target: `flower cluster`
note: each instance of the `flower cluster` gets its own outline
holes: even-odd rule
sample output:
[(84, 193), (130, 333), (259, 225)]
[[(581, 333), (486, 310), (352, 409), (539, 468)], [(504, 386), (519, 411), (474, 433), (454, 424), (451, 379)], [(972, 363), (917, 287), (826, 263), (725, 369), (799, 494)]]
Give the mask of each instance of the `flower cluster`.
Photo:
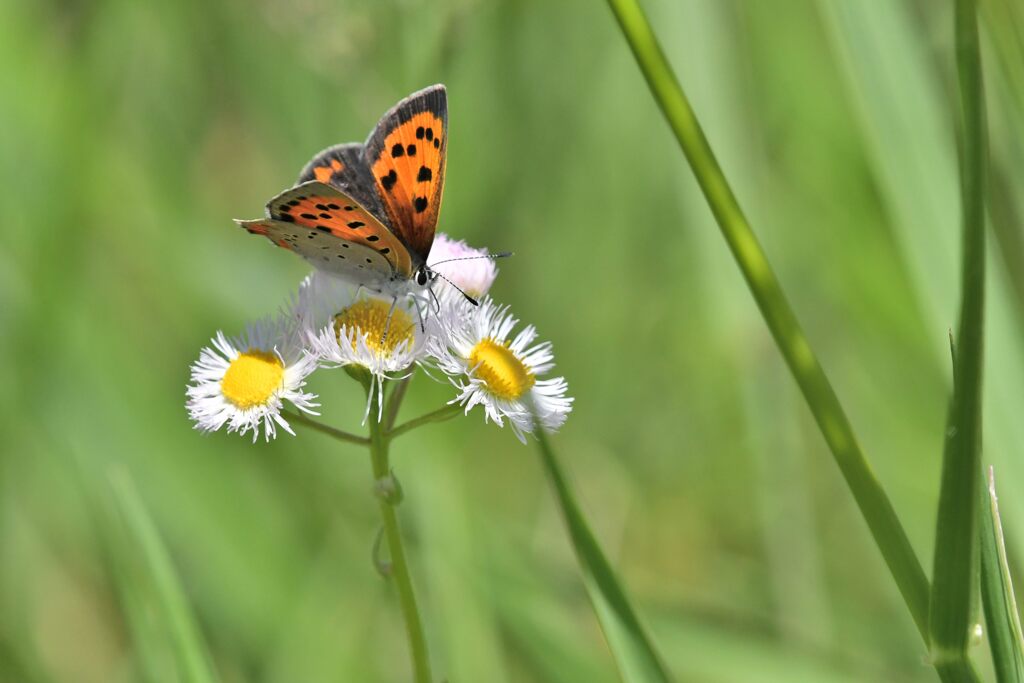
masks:
[(487, 253), (438, 234), (431, 253), (439, 276), (431, 292), (392, 299), (318, 271), (305, 278), (292, 302), (274, 317), (252, 324), (240, 338), (228, 338), (220, 331), (192, 366), (186, 406), (196, 428), (209, 433), (225, 426), (244, 435), (251, 430), (254, 442), (262, 429), (267, 440), (276, 436), (277, 427), (294, 434), (282, 413), (284, 399), (305, 413), (316, 414), (316, 396), (303, 390), (308, 376), (316, 370), (342, 367), (361, 368), (371, 384), (364, 419), (381, 420), (382, 397), (386, 382), (407, 378), (418, 366), (443, 372), (458, 393), (449, 403), (464, 406), (466, 414), (480, 404), (487, 420), (503, 426), (506, 420), (521, 442), (537, 423), (549, 431), (561, 427), (571, 409), (572, 398), (566, 397), (567, 385), (563, 377), (545, 377), (554, 366), (550, 342), (539, 342), (533, 325), (515, 331), (518, 323), (506, 307), (495, 304), (487, 294), (498, 273)]

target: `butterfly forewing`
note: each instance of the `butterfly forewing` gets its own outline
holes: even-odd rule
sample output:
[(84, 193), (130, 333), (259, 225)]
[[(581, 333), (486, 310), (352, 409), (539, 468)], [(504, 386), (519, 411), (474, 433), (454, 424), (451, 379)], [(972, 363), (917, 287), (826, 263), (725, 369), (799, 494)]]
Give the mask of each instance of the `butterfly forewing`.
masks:
[(297, 185), (315, 180), (329, 185), (345, 192), (371, 213), (382, 223), (390, 229), (389, 220), (374, 185), (373, 179), (363, 155), (363, 145), (359, 143), (345, 143), (330, 147), (317, 154), (303, 169), (297, 181)]
[(392, 271), (392, 264), (376, 250), (358, 243), (333, 237), (315, 229), (289, 222), (269, 219), (235, 222), (252, 234), (262, 235), (278, 246), (297, 253), (319, 269), (330, 272), (355, 282), (387, 278)]
[[(338, 239), (364, 246), (382, 256), (389, 268), (406, 278), (412, 277), (414, 270), (408, 251), (392, 232), (357, 201), (343, 191), (319, 181), (311, 181), (299, 185), (275, 197), (267, 204), (267, 215), (273, 220), (297, 225), (311, 230), (320, 235), (320, 240)], [(306, 240), (316, 240), (316, 235), (309, 235)]]
[(415, 254), (419, 261), (425, 261), (432, 244), (439, 213), (444, 180), (447, 136), (447, 104), (445, 86), (436, 85), (414, 94), (399, 103), (382, 118), (365, 145), (364, 155), (393, 231)]

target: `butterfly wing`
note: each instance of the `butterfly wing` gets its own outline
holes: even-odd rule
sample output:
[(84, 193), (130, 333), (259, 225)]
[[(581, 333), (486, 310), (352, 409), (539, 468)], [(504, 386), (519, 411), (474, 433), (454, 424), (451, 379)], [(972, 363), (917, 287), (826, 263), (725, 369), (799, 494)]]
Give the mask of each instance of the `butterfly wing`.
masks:
[(435, 85), (415, 93), (400, 102), (383, 117), (366, 142), (363, 153), (392, 230), (414, 253), (419, 262), (425, 261), (433, 241), (440, 207), (444, 181), (447, 135), (447, 106), (446, 91), (444, 85)]
[(303, 169), (296, 184), (301, 184), (315, 180), (337, 188), (350, 196), (371, 213), (382, 223), (390, 228), (380, 197), (375, 189), (372, 175), (364, 160), (362, 143), (345, 143), (330, 147), (317, 154)]
[(263, 235), (279, 247), (295, 252), (319, 269), (324, 270), (353, 282), (363, 282), (369, 279), (386, 279), (393, 271), (393, 265), (379, 251), (359, 243), (324, 235), (322, 231), (295, 223), (271, 219), (235, 221), (251, 234)]
[(292, 224), (312, 230), (304, 239), (324, 242), (336, 239), (363, 246), (380, 254), (389, 265), (389, 272), (396, 272), (406, 279), (412, 277), (414, 271), (409, 251), (395, 235), (363, 206), (345, 192), (316, 180), (301, 184), (274, 197), (266, 206), (267, 216), (273, 220)]

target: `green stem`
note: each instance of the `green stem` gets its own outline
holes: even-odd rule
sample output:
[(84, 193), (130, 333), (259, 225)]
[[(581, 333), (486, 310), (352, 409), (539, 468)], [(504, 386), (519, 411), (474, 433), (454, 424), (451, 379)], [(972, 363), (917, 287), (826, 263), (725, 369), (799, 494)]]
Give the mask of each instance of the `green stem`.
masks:
[[(391, 576), (396, 587), (408, 637), (413, 665), (414, 680), (418, 683), (431, 683), (429, 656), (403, 544), (396, 507), (398, 502), (395, 497), (378, 494), (379, 504), (391, 561)], [(391, 477), (388, 448), (389, 440), (385, 435), (382, 427), (374, 418), (375, 411), (371, 409), (370, 428), (370, 449), (374, 479), (379, 482)], [(379, 401), (383, 398), (377, 393), (375, 400)]]
[(463, 413), (462, 406), (455, 404), (448, 404), (434, 411), (408, 421), (392, 429), (386, 433), (385, 437), (388, 441), (404, 433), (429, 423), (445, 421)]
[(653, 643), (639, 619), (598, 542), (586, 521), (571, 487), (542, 427), (534, 416), (534, 433), (545, 471), (553, 487), (581, 570), (583, 582), (604, 635), (624, 681), (655, 683), (669, 683), (672, 679)]
[(861, 450), (846, 414), (807, 339), (703, 132), (692, 108), (664, 55), (648, 21), (636, 0), (607, 0), (654, 96), (690, 165), (739, 268), (823, 435), (897, 584), (918, 629), (927, 643), (929, 595), (928, 580), (892, 505)]
[(334, 428), (312, 419), (298, 412), (283, 410), (282, 413), (289, 421), (293, 421), (304, 425), (338, 440), (349, 443), (361, 445), (369, 445), (370, 441), (368, 438), (355, 435)]
[(401, 405), (412, 377), (411, 373), (409, 376), (397, 381), (391, 391), (385, 407), (383, 424), (385, 432), (391, 430), (395, 423)]
[(978, 521), (981, 466), (981, 399), (984, 313), (986, 133), (977, 16), (973, 0), (956, 0), (955, 27), (962, 119), (961, 171), (963, 224), (962, 297), (954, 363), (954, 388), (943, 457), (942, 478), (938, 512), (930, 616), (932, 658), (937, 666), (954, 666), (966, 659), (975, 612), (975, 597), (978, 579)]

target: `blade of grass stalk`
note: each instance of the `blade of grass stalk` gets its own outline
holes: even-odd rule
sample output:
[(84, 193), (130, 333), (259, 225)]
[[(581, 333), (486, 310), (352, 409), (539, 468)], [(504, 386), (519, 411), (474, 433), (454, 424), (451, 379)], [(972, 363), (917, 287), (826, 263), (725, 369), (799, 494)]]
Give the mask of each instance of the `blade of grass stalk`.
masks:
[(992, 468), (989, 468), (987, 496), (983, 495), (980, 500), (981, 508), (980, 551), (981, 557), (981, 592), (990, 648), (998, 683), (1024, 683), (1024, 643), (1005, 548)]
[[(958, 296), (955, 279), (947, 276), (956, 268), (959, 207), (955, 138), (941, 71), (930, 60), (916, 19), (902, 3), (840, 3), (822, 0), (818, 4), (829, 31), (850, 89), (851, 104), (856, 107), (875, 178), (921, 310), (924, 329), (932, 334), (932, 361), (940, 372), (948, 373), (948, 351), (939, 334), (953, 324)], [(1020, 460), (1018, 444), (1024, 442), (1024, 424), (1016, 407), (1024, 404), (1024, 337), (1021, 333), (1020, 303), (999, 268), (990, 268), (986, 304), (986, 363), (1000, 371), (988, 374), (984, 386), (984, 437), (986, 457), (1001, 466), (1004, 476), (1014, 480), (1024, 477), (1024, 461)], [(1001, 136), (994, 126), (999, 119), (989, 116), (994, 157), (1008, 161), (1016, 142), (1011, 125)], [(1003, 501), (1002, 516), (1012, 521), (1024, 520), (1024, 499), (1014, 497)], [(1006, 531), (1012, 542), (1024, 543), (1024, 524), (1010, 524)], [(992, 214), (997, 237), (992, 246), (1004, 249), (998, 234), (1000, 215)], [(1002, 261), (1010, 269), (1016, 261), (1004, 252)], [(1010, 177), (1020, 177), (1018, 165)]]
[(139, 554), (146, 572), (152, 600), (176, 661), (181, 679), (187, 683), (214, 683), (218, 680), (193, 615), (187, 601), (168, 552), (151, 517), (128, 475), (121, 470), (110, 474), (109, 482), (113, 501), (128, 538)]
[(986, 135), (977, 11), (973, 0), (957, 0), (955, 7), (955, 31), (963, 134), (961, 176), (963, 234), (961, 311), (954, 356), (954, 388), (945, 443), (938, 514), (930, 611), (931, 658), (937, 669), (960, 665), (966, 659), (973, 622), (978, 550), (977, 526), (981, 441), (981, 400), (985, 274), (985, 213)]
[[(452, 681), (486, 681), (490, 683), (508, 683), (508, 663), (495, 617), (491, 593), (482, 586), (479, 557), (491, 557), (479, 547), (479, 539), (487, 533), (478, 531), (479, 516), (473, 514), (474, 507), (468, 497), (470, 490), (465, 478), (466, 461), (456, 452), (452, 458), (441, 461), (410, 460), (403, 463), (404, 477), (416, 482), (417, 494), (406, 499), (403, 505), (408, 506), (411, 518), (417, 520), (418, 553), (426, 594), (432, 596), (432, 627), (447, 677)], [(445, 444), (435, 435), (418, 436), (417, 448), (428, 452), (443, 452)], [(473, 647), (464, 647), (470, 641)]]
[(616, 576), (583, 516), (559, 463), (542, 428), (535, 429), (539, 451), (544, 468), (555, 490), (556, 497), (567, 527), (581, 571), (583, 582), (622, 678), (627, 683), (667, 682), (671, 679), (663, 662), (641, 624)]
[(687, 98), (667, 61), (647, 20), (636, 0), (607, 0), (662, 112), (673, 131), (765, 320), (797, 383), (858, 505), (923, 638), (927, 638), (929, 588), (927, 579), (892, 505), (863, 454), (844, 411), (793, 312), (769, 263), (713, 153)]
[[(519, 568), (520, 558), (511, 557), (500, 563), (503, 575), (499, 587), (492, 596), (508, 650), (515, 652), (522, 663), (518, 665), (525, 671), (524, 680), (535, 680), (553, 683), (575, 683), (579, 681), (590, 683), (609, 683), (618, 679), (617, 673), (603, 657), (595, 656), (592, 641), (579, 631), (575, 612), (554, 608), (554, 601), (543, 594), (552, 587), (536, 585), (536, 576)], [(494, 553), (501, 555), (508, 550), (499, 547)]]
[(980, 0), (980, 5), (982, 16), (996, 56), (1010, 86), (1008, 90), (1020, 114), (1024, 117), (1024, 8), (1014, 0)]

